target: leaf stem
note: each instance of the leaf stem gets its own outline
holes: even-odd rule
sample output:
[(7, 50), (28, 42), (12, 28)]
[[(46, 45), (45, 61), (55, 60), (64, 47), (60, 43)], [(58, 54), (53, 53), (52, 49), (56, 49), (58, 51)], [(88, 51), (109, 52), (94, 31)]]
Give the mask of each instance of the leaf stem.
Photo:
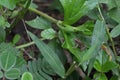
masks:
[(23, 44), (15, 47), (18, 49), (24, 48), (32, 45), (35, 44), (33, 41), (25, 44)]
[[(24, 48), (32, 45), (36, 43), (33, 41), (25, 44), (23, 44), (15, 47), (18, 49)], [(44, 40), (42, 37), (40, 40)]]
[[(56, 24), (58, 24), (59, 21), (60, 23), (60, 20), (58, 20), (50, 16), (43, 12), (33, 8), (29, 7), (28, 10), (33, 12), (43, 17)], [(33, 42), (28, 42), (30, 43), (23, 44), (19, 46), (16, 46), (17, 49), (19, 49), (27, 47), (32, 45), (36, 43)], [(24, 7), (23, 5), (19, 4), (19, 6)], [(43, 40), (45, 39), (40, 39)], [(61, 22), (62, 22), (63, 21), (61, 21)]]
[(28, 10), (33, 12), (43, 17), (56, 24), (57, 24), (58, 20), (50, 16), (43, 12), (33, 8), (29, 7)]
[[(29, 6), (28, 10), (39, 15), (43, 17), (56, 24), (57, 24), (58, 21), (61, 21), (54, 18), (43, 12), (34, 8), (30, 7)], [(17, 4), (21, 7), (25, 7), (21, 4)]]
[[(114, 43), (109, 31), (109, 29), (110, 28), (106, 27), (106, 32), (112, 44), (112, 48), (115, 55), (116, 56), (117, 56), (117, 52), (116, 52)], [(99, 4), (98, 5), (98, 10), (103, 21), (106, 22), (101, 11)]]
[(74, 60), (70, 67), (67, 71), (65, 75), (65, 78), (72, 73), (75, 69), (76, 62)]

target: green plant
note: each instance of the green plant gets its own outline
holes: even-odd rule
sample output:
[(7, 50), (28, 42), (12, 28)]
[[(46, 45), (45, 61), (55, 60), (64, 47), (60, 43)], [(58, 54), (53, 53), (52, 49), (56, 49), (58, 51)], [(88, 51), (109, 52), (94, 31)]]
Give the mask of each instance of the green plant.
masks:
[[(55, 78), (62, 80), (78, 80), (82, 79), (87, 80), (119, 80), (120, 71), (119, 66), (120, 58), (115, 48), (114, 38), (118, 37), (120, 34), (119, 30), (120, 28), (120, 15), (119, 17), (120, 9), (120, 4), (119, 6), (120, 1), (114, 0), (54, 0), (51, 8), (56, 7), (55, 9), (59, 10), (64, 16), (64, 20), (62, 21), (54, 18), (41, 11), (37, 10), (37, 5), (31, 0), (1, 0), (0, 3), (0, 77), (3, 80), (9, 79), (26, 80), (30, 79), (33, 80), (51, 80)], [(7, 38), (18, 23), (21, 19), (24, 25), (27, 35), (27, 37), (32, 39), (32, 41), (25, 44), (21, 44), (17, 45), (17, 43), (21, 40), (22, 36), (16, 33), (11, 41), (7, 42)], [(36, 14), (38, 16), (34, 19), (24, 21), (24, 17), (28, 11)], [(36, 29), (41, 31), (39, 34), (40, 38), (26, 28), (26, 24), (33, 29)], [(89, 18), (85, 22), (81, 24), (77, 23), (81, 18), (84, 18), (84, 16)], [(29, 47), (29, 53), (26, 52), (27, 48), (25, 47)], [(35, 49), (37, 50), (38, 47), (39, 52), (35, 53)], [(31, 50), (30, 46), (34, 47), (34, 50)], [(24, 59), (25, 55), (30, 59)], [(31, 45), (37, 45), (35, 47)], [(70, 64), (67, 67), (66, 64)], [(47, 41), (48, 42), (44, 42), (44, 40)], [(22, 74), (22, 78), (20, 77)]]
[(31, 73), (30, 72), (26, 72), (22, 75), (22, 79), (20, 80), (33, 80), (33, 77)]
[[(0, 64), (1, 74), (1, 78), (4, 77), (2, 78), (12, 79), (16, 79), (20, 77), (20, 69), (17, 67), (16, 66), (17, 58), (20, 57), (16, 54), (19, 54), (19, 51), (12, 46), (12, 44), (5, 43), (1, 43), (0, 48)], [(18, 64), (20, 63), (19, 61)]]

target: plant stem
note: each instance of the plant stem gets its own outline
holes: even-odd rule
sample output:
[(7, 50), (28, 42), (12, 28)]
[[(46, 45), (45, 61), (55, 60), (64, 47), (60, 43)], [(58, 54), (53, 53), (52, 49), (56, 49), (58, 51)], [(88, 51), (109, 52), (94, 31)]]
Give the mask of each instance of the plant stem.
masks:
[[(116, 56), (117, 56), (117, 52), (116, 52), (113, 40), (110, 34), (109, 29), (110, 28), (106, 27), (106, 32), (112, 44), (112, 48), (115, 55)], [(98, 5), (98, 10), (103, 21), (106, 22), (102, 14), (99, 4)]]
[(57, 24), (58, 20), (57, 20), (54, 18), (48, 15), (47, 14), (40, 11), (36, 9), (29, 7), (28, 10), (33, 12), (43, 17), (56, 24)]
[(84, 74), (81, 68), (79, 68), (79, 64), (78, 66), (74, 60), (71, 64), (70, 68), (68, 69), (65, 75), (65, 78), (71, 74), (75, 69), (81, 77), (83, 79), (84, 79), (86, 75), (85, 76), (85, 72)]
[(104, 22), (106, 22), (102, 14), (99, 4), (98, 5), (98, 10), (100, 14), (100, 16)]
[(107, 27), (106, 30), (108, 36), (110, 40), (112, 45), (113, 51), (116, 57), (117, 57), (117, 52), (116, 52), (114, 43), (112, 38), (109, 32), (109, 29)]
[[(61, 21), (59, 20), (58, 20), (52, 17), (43, 12), (38, 10), (34, 8), (29, 7), (28, 10), (33, 12), (43, 17), (56, 24), (57, 24), (58, 21)], [(21, 7), (25, 7), (21, 4), (17, 4)]]
[[(33, 42), (31, 42), (24, 44), (23, 44), (15, 47), (18, 49), (24, 48), (32, 45), (36, 43), (32, 41)], [(44, 40), (42, 37), (40, 40)]]
[[(56, 24), (59, 23), (57, 22), (61, 20), (58, 20), (48, 15), (47, 14), (40, 11), (36, 9), (29, 7), (28, 10), (33, 12), (43, 17)], [(24, 48), (32, 45), (36, 43), (33, 42), (30, 42), (16, 47), (18, 49)], [(23, 7), (23, 5), (19, 4), (19, 6)], [(45, 39), (40, 39), (43, 40)]]
[(76, 62), (74, 60), (70, 67), (67, 71), (65, 75), (65, 78), (72, 73), (75, 69)]
[(18, 49), (24, 48), (32, 45), (36, 43), (34, 42), (30, 42), (25, 44), (23, 44), (15, 47)]

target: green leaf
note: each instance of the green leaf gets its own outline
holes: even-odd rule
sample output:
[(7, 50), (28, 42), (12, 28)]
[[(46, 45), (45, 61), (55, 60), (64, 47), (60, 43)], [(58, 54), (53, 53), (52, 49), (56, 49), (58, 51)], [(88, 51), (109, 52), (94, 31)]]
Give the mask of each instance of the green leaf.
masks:
[(37, 69), (38, 65), (37, 67), (38, 63), (37, 65), (35, 60), (31, 62), (31, 61), (28, 62), (29, 70), (29, 72), (31, 72), (33, 76), (34, 80), (38, 80), (36, 79), (41, 80), (45, 80), (44, 77), (39, 74)]
[(93, 31), (94, 25), (93, 21), (89, 21), (85, 22), (85, 23), (81, 25), (76, 27), (76, 29), (86, 35), (91, 35)]
[(82, 63), (83, 63), (88, 60), (95, 56), (95, 54), (94, 56), (95, 50), (99, 50), (95, 48), (98, 46), (96, 45), (92, 45), (94, 46), (91, 46), (89, 50), (86, 52), (85, 53), (82, 58), (81, 64)]
[(11, 15), (10, 17), (11, 19), (16, 17), (19, 13), (19, 11), (18, 10), (14, 10)]
[(110, 80), (120, 80), (117, 78), (119, 77), (115, 75), (111, 77)]
[(36, 17), (36, 18), (30, 21), (26, 21), (26, 22), (30, 27), (38, 29), (47, 29), (51, 27), (51, 23), (43, 18), (39, 17)]
[(13, 39), (12, 43), (15, 44), (19, 41), (21, 37), (20, 36), (19, 34), (16, 34)]
[(30, 5), (30, 7), (34, 8), (38, 8), (38, 5), (32, 2)]
[(20, 80), (33, 80), (33, 77), (31, 73), (29, 72), (25, 72), (24, 74), (23, 72), (22, 79)]
[(56, 37), (56, 32), (51, 28), (47, 29), (45, 29), (45, 30), (41, 32), (41, 37), (43, 37), (45, 39), (52, 39)]
[(5, 23), (5, 18), (4, 17), (0, 15), (0, 27), (3, 27)]
[(5, 30), (1, 27), (0, 28), (0, 43), (5, 41), (6, 35), (6, 34)]
[(103, 21), (96, 21), (96, 22), (93, 33), (91, 46), (87, 52), (85, 52), (85, 54), (83, 56), (82, 62), (84, 62), (90, 59), (95, 57), (95, 56), (98, 52), (102, 44), (105, 40), (106, 31), (105, 30), (105, 25)]
[(120, 8), (120, 4), (119, 6), (120, 2), (119, 0), (115, 1), (117, 0), (108, 0), (108, 4), (107, 5), (109, 10), (112, 9), (116, 8)]
[(86, 35), (91, 35), (93, 30), (93, 26), (94, 26), (92, 21), (87, 21), (87, 22), (79, 26), (75, 27), (72, 26), (67, 24), (63, 24), (63, 26), (58, 24), (58, 25), (62, 31), (66, 31), (64, 32), (68, 33), (81, 32)]
[(20, 70), (16, 68), (13, 68), (5, 72), (5, 77), (8, 79), (16, 79), (20, 77)]
[(95, 73), (94, 76), (95, 80), (108, 80), (105, 74), (101, 73)]
[(82, 13), (81, 8), (84, 8), (82, 7), (85, 2), (85, 0), (60, 0), (61, 3), (64, 9), (64, 23), (68, 24), (72, 24), (76, 22), (83, 14), (80, 13)]
[(95, 58), (90, 59), (92, 60), (88, 60), (90, 61), (88, 67), (88, 71), (87, 75), (89, 76), (93, 68), (95, 62)]
[[(60, 43), (56, 40), (58, 39), (55, 39), (51, 41), (48, 43), (48, 46), (54, 50), (54, 51), (58, 56), (63, 64), (66, 64), (66, 58), (65, 54), (60, 54), (65, 52), (63, 50), (63, 49), (60, 45)], [(43, 62), (43, 61), (42, 60), (42, 62)], [(46, 65), (47, 65), (47, 64), (46, 63)]]
[(12, 10), (16, 7), (16, 3), (20, 1), (18, 0), (0, 0), (0, 5), (1, 5), (7, 8)]
[(116, 59), (119, 63), (120, 61), (120, 56), (117, 56)]
[(3, 52), (0, 56), (0, 67), (5, 71), (9, 70), (10, 69), (14, 66), (16, 62), (16, 58), (15, 54), (12, 53), (8, 51), (7, 52)]
[(3, 76), (3, 72), (1, 70), (0, 72), (0, 78), (4, 77)]
[[(39, 67), (41, 68), (41, 72), (42, 71), (50, 75), (55, 75), (56, 74), (54, 70), (53, 70), (49, 64), (45, 59), (44, 57), (41, 61), (42, 62), (38, 62), (39, 65), (40, 63)], [(38, 70), (40, 71), (40, 69)], [(41, 75), (42, 75), (42, 74), (41, 73)]]
[[(65, 73), (65, 69), (64, 69), (63, 65), (59, 59), (59, 58), (55, 53), (53, 50), (40, 40), (33, 34), (30, 32), (28, 32), (28, 33), (35, 43), (41, 52), (41, 53), (49, 64), (50, 64), (53, 69), (57, 74), (63, 78), (64, 78)], [(44, 46), (44, 47), (43, 48), (43, 46)]]
[(120, 12), (120, 8), (116, 8), (109, 11), (109, 13), (110, 17), (117, 22), (120, 23), (120, 14), (119, 16)]
[(26, 62), (23, 57), (24, 56), (20, 57), (22, 56), (19, 57), (17, 56), (15, 67), (18, 68), (22, 67), (23, 64), (26, 64)]
[(115, 63), (111, 61), (107, 61), (106, 63), (102, 65), (102, 72), (108, 72), (108, 71), (118, 67), (118, 64)]
[(101, 44), (106, 41), (106, 34), (105, 25), (104, 21), (97, 20), (95, 24), (95, 25), (92, 37), (92, 41), (91, 45), (93, 45), (97, 44), (100, 49)]
[(108, 4), (107, 5), (109, 10), (115, 8), (117, 6), (115, 1), (113, 0), (108, 0)]
[(104, 63), (105, 63), (110, 60), (109, 59), (109, 58), (107, 54), (102, 50), (100, 50), (98, 55), (96, 56), (96, 60), (94, 64), (94, 67), (97, 71), (102, 72), (103, 72), (102, 68)]
[(81, 61), (82, 55), (83, 53), (79, 50), (81, 49), (75, 48), (75, 41), (74, 41), (76, 36), (74, 36), (76, 35), (72, 33), (70, 34), (71, 33), (68, 34), (63, 31), (62, 32), (63, 35), (65, 40), (63, 44), (62, 43), (62, 47), (69, 50), (75, 57), (76, 59), (77, 57), (78, 61)]
[(106, 75), (105, 74), (101, 74), (99, 78), (97, 79), (100, 80), (108, 80)]
[[(60, 0), (61, 3), (64, 9), (64, 23), (69, 24), (73, 24), (74, 23), (78, 20), (90, 10), (92, 10), (96, 5), (98, 3), (97, 0), (95, 1), (88, 0), (90, 1), (82, 0)], [(92, 5), (89, 5), (90, 4)]]
[(99, 15), (98, 8), (97, 10), (96, 8), (92, 10), (87, 13), (87, 15), (90, 19), (97, 20), (99, 19)]
[(4, 42), (0, 44), (0, 54), (9, 53), (11, 53), (15, 55), (19, 53), (19, 51), (17, 49), (13, 47), (13, 45), (9, 43), (4, 43)]
[[(39, 77), (40, 80), (51, 80), (53, 79), (47, 74), (46, 73), (48, 72), (45, 72), (50, 70), (52, 71), (54, 70), (49, 67), (51, 65), (48, 64), (44, 66), (42, 63), (44, 63), (43, 59), (42, 62), (40, 58), (37, 60), (35, 60), (31, 62), (29, 62), (29, 67), (30, 65), (32, 70), (33, 68), (33, 72), (32, 73), (34, 78), (37, 77)], [(43, 70), (44, 67), (46, 70), (46, 71)], [(48, 67), (50, 69), (45, 68)], [(51, 73), (50, 75), (52, 75)], [(43, 67), (43, 68), (42, 69), (42, 67)], [(37, 75), (34, 75), (35, 74)], [(43, 78), (44, 79), (42, 79), (42, 78)]]
[(99, 52), (100, 49), (103, 42), (106, 42), (107, 38), (106, 36), (105, 23), (102, 21), (98, 20), (97, 22), (96, 20), (95, 26), (93, 32), (91, 46), (87, 52), (85, 53), (84, 53), (82, 62), (89, 60), (88, 74), (88, 76), (91, 71), (93, 67), (95, 60), (96, 57), (98, 52)]
[(112, 30), (110, 33), (111, 37), (115, 38), (116, 37), (120, 35), (120, 24), (118, 25), (114, 28)]
[(62, 12), (63, 12), (63, 10), (62, 5), (61, 5), (59, 0), (53, 0), (51, 6), (50, 4), (50, 9), (54, 9), (59, 11)]
[(94, 67), (97, 71), (102, 72), (102, 65), (97, 59), (94, 64)]
[[(94, 67), (97, 71), (102, 72), (108, 72), (108, 71), (118, 67), (118, 64), (115, 63), (111, 61), (106, 61), (106, 62), (102, 60), (103, 62), (102, 63), (98, 60), (96, 60), (94, 64)], [(103, 59), (105, 58), (104, 56)], [(106, 63), (103, 63), (104, 62)]]
[(106, 3), (107, 4), (109, 0), (99, 0), (99, 3)]
[(0, 28), (1, 26), (4, 30), (6, 28), (4, 27), (9, 27), (10, 25), (3, 16), (0, 15)]
[(120, 9), (120, 4), (119, 6), (120, 2), (119, 0), (116, 2), (117, 7), (119, 7)]

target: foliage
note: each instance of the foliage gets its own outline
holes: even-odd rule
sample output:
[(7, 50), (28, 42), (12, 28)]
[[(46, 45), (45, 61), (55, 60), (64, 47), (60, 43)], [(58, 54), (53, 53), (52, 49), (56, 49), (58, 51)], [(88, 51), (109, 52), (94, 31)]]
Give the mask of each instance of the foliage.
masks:
[[(118, 0), (54, 0), (51, 5), (49, 9), (56, 10), (64, 15), (63, 20), (58, 20), (35, 8), (38, 8), (38, 4), (35, 4), (33, 0), (0, 0), (0, 76), (1, 80), (53, 80), (53, 78), (57, 78), (56, 80), (60, 79), (69, 80), (74, 80), (72, 79), (79, 80), (118, 80), (120, 79), (119, 74), (120, 76), (120, 67), (119, 69), (120, 58), (115, 48), (115, 42), (113, 38), (119, 37), (120, 33), (120, 1)], [(27, 41), (25, 45), (22, 41), (22, 43), (18, 43), (24, 38), (20, 33), (15, 34), (12, 40), (8, 40), (11, 33), (21, 20), (22, 20), (24, 26), (26, 31), (27, 37), (24, 37), (30, 40), (31, 37), (31, 42)], [(35, 18), (30, 20), (25, 20), (24, 16), (29, 12), (37, 14)], [(82, 23), (78, 23), (85, 17), (87, 17), (87, 21)], [(34, 30), (40, 30), (39, 34), (35, 35)], [(30, 26), (30, 30), (26, 29)]]
[(31, 73), (29, 72), (24, 72), (23, 76), (22, 74), (22, 79), (20, 80), (33, 80), (33, 77)]
[[(19, 54), (18, 50), (13, 47), (12, 44), (5, 43), (1, 43), (0, 48), (0, 54), (1, 52), (0, 57), (0, 62), (1, 74), (1, 78), (4, 77), (8, 79), (16, 79), (20, 77), (20, 72), (19, 68), (15, 67), (15, 66), (17, 62), (16, 63), (17, 57), (17, 56), (20, 57), (16, 54)], [(20, 63), (19, 61), (18, 63)]]

